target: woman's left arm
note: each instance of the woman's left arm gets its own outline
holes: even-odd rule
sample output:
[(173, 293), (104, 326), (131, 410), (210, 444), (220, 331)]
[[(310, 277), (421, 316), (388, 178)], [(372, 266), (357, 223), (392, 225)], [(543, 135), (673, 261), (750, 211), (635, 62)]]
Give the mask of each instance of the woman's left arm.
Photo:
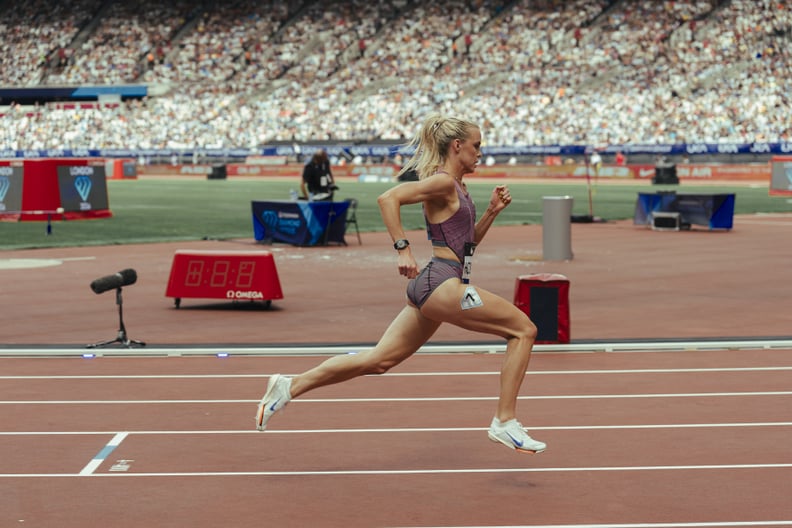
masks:
[(504, 185), (499, 185), (494, 188), (487, 208), (478, 221), (475, 226), (475, 243), (479, 244), (493, 223), (498, 214), (507, 206), (510, 204), (512, 199), (508, 187)]

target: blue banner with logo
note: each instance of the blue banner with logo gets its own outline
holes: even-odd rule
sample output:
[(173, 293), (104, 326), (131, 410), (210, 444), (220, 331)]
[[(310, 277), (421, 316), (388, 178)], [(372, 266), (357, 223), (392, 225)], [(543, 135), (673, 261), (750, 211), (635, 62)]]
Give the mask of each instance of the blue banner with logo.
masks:
[(0, 166), (0, 213), (20, 211), (22, 209), (23, 171), (22, 167)]
[(298, 201), (251, 201), (255, 241), (282, 242), (302, 246), (309, 246), (323, 244), (330, 242), (343, 243), (346, 226), (346, 215), (349, 202), (310, 202), (302, 200)]
[(74, 165), (68, 166), (62, 165), (57, 167), (57, 173), (61, 205), (66, 212), (82, 212), (109, 209), (105, 170), (103, 166)]
[(660, 212), (679, 213), (682, 226), (698, 225), (705, 226), (711, 229), (732, 229), (735, 203), (735, 194), (715, 194), (661, 193), (638, 193), (633, 222), (637, 225), (651, 224), (653, 213)]

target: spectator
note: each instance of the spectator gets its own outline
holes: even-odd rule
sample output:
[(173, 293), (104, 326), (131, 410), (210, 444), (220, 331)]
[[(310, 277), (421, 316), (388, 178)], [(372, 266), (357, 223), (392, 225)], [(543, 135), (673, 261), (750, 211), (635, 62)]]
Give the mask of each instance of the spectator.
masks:
[(303, 198), (306, 199), (320, 201), (332, 201), (334, 193), (338, 188), (335, 184), (331, 171), (329, 159), (325, 150), (319, 150), (313, 156), (309, 162), (305, 165), (300, 186)]
[(590, 165), (594, 172), (595, 180), (597, 180), (602, 166), (602, 159), (598, 151), (595, 149), (591, 152), (590, 159)]
[[(68, 108), (59, 103), (17, 113), (1, 111), (0, 148), (39, 149), (75, 148), (255, 148), (269, 141), (301, 141), (332, 136), (341, 140), (400, 139), (413, 135), (415, 118), (432, 109), (454, 114), (463, 103), (470, 120), (487, 124), (487, 145), (512, 145), (701, 143), (783, 141), (792, 122), (790, 52), (784, 37), (792, 27), (792, 11), (783, 3), (767, 0), (652, 2), (648, 0), (519, 0), (515, 2), (446, 0), (434, 3), (410, 3), (397, 9), (389, 1), (317, 2), (303, 13), (298, 2), (243, 0), (233, 4), (206, 4), (204, 13), (193, 13), (194, 3), (182, 1), (166, 6), (147, 1), (134, 11), (114, 2), (77, 50), (70, 45), (78, 29), (98, 14), (101, 0), (78, 0), (67, 13), (55, 0), (37, 0), (0, 14), (4, 67), (0, 71), (4, 86), (126, 83), (138, 80), (170, 91), (139, 103), (95, 104), (90, 108)], [(455, 63), (450, 45), (462, 35), (471, 35), (476, 44), (464, 58), (465, 78), (444, 74)], [(146, 52), (155, 49), (155, 66), (146, 72)], [(585, 27), (585, 37), (576, 48), (574, 33)], [(356, 43), (366, 38), (366, 53), (360, 58)], [(57, 49), (64, 49), (74, 57), (64, 64)], [(324, 119), (310, 119), (318, 108)]]

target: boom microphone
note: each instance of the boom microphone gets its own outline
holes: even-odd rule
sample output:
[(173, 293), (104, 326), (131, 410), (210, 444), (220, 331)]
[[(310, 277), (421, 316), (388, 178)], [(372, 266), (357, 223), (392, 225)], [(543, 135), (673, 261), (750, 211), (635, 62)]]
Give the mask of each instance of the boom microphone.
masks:
[(99, 278), (93, 281), (90, 285), (91, 288), (97, 295), (109, 290), (120, 288), (124, 286), (130, 285), (135, 283), (137, 279), (137, 272), (133, 269), (127, 269), (119, 271), (115, 274)]

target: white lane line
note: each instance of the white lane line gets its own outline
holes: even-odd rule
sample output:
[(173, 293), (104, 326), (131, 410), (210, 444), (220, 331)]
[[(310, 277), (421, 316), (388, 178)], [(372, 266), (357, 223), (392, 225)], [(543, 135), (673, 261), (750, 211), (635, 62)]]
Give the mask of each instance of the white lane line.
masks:
[(94, 472), (101, 464), (121, 443), (128, 435), (128, 432), (122, 432), (116, 434), (84, 468), (80, 471), (79, 475), (84, 476), (92, 475)]
[[(0, 376), (0, 380), (73, 380), (134, 379), (246, 379), (260, 379), (268, 377), (272, 374), (191, 374), (129, 375), (8, 375)], [(705, 373), (738, 372), (753, 372), (792, 371), (792, 366), (778, 366), (774, 367), (693, 368), (665, 369), (626, 369), (592, 370), (536, 371), (527, 371), (526, 376), (563, 375), (589, 375), (612, 374)], [(461, 376), (500, 376), (500, 371), (455, 371), (453, 372), (415, 372), (387, 373), (378, 377), (438, 377)]]
[[(618, 425), (581, 425), (559, 426), (541, 426), (529, 425), (531, 430), (553, 431), (598, 430), (642, 430), (665, 429), (736, 428), (792, 427), (792, 422), (745, 422), (743, 423), (640, 424)], [(439, 427), (429, 428), (422, 427), (414, 428), (402, 428), (365, 428), (281, 430), (274, 429), (267, 430), (266, 434), (320, 434), (337, 433), (344, 434), (352, 433), (356, 434), (365, 433), (420, 433), (477, 432), (486, 431), (487, 427), (477, 427), (443, 428)], [(251, 429), (243, 430), (151, 430), (129, 431), (129, 435), (260, 435), (261, 432)], [(69, 436), (108, 435), (114, 432), (102, 431), (0, 431), (0, 436)]]
[[(694, 398), (739, 397), (790, 396), (792, 391), (757, 391), (753, 392), (688, 393), (611, 394), (577, 395), (554, 395), (520, 396), (518, 400), (576, 400), (599, 399), (634, 399), (657, 398)], [(160, 400), (0, 400), (0, 405), (56, 405), (151, 404), (227, 404), (256, 403), (260, 400), (240, 399), (187, 399), (181, 400)], [(413, 397), (397, 398), (393, 397), (375, 398), (352, 398), (296, 399), (291, 403), (359, 403), (382, 402), (456, 402), (489, 401), (497, 400), (498, 396), (484, 396), (480, 397)]]
[[(565, 473), (588, 472), (626, 472), (649, 471), (695, 471), (759, 469), (792, 469), (792, 463), (762, 464), (684, 465), (652, 466), (614, 466), (519, 468), (499, 468), (423, 469), (401, 470), (316, 470), (294, 471), (241, 471), (189, 472), (109, 473), (91, 473), (90, 477), (194, 477), (273, 476), (277, 477), (288, 476), (323, 476), (360, 475), (364, 476), (379, 475), (464, 474), (521, 473)], [(0, 478), (43, 478), (84, 476), (80, 474), (57, 473), (17, 474), (0, 474)]]
[[(591, 354), (598, 352), (616, 352), (635, 353), (658, 352), (680, 352), (724, 350), (792, 349), (792, 339), (769, 339), (759, 338), (757, 339), (727, 339), (708, 341), (673, 341), (589, 342), (562, 344), (539, 344), (534, 347), (533, 353), (539, 355), (563, 353)], [(217, 356), (220, 351), (224, 356), (287, 357), (346, 354), (361, 352), (372, 348), (373, 344), (361, 345), (319, 346), (249, 347), (174, 347), (168, 348), (146, 347), (146, 357)], [(39, 348), (17, 347), (0, 347), (0, 357), (52, 357), (57, 356), (110, 357), (114, 356), (127, 357), (131, 355), (129, 349), (92, 349), (90, 353), (74, 347), (62, 348), (53, 347)], [(506, 349), (505, 343), (472, 343), (441, 345), (425, 345), (418, 350), (417, 354), (450, 354), (503, 353)]]
[[(776, 521), (735, 521), (713, 522), (689, 522), (659, 523), (600, 524), (532, 525), (486, 526), (467, 526), (463, 527), (445, 526), (441, 528), (719, 528), (758, 527), (783, 526), (792, 526), (792, 520), (778, 520)], [(426, 527), (421, 526), (412, 528), (440, 528), (438, 527)]]

